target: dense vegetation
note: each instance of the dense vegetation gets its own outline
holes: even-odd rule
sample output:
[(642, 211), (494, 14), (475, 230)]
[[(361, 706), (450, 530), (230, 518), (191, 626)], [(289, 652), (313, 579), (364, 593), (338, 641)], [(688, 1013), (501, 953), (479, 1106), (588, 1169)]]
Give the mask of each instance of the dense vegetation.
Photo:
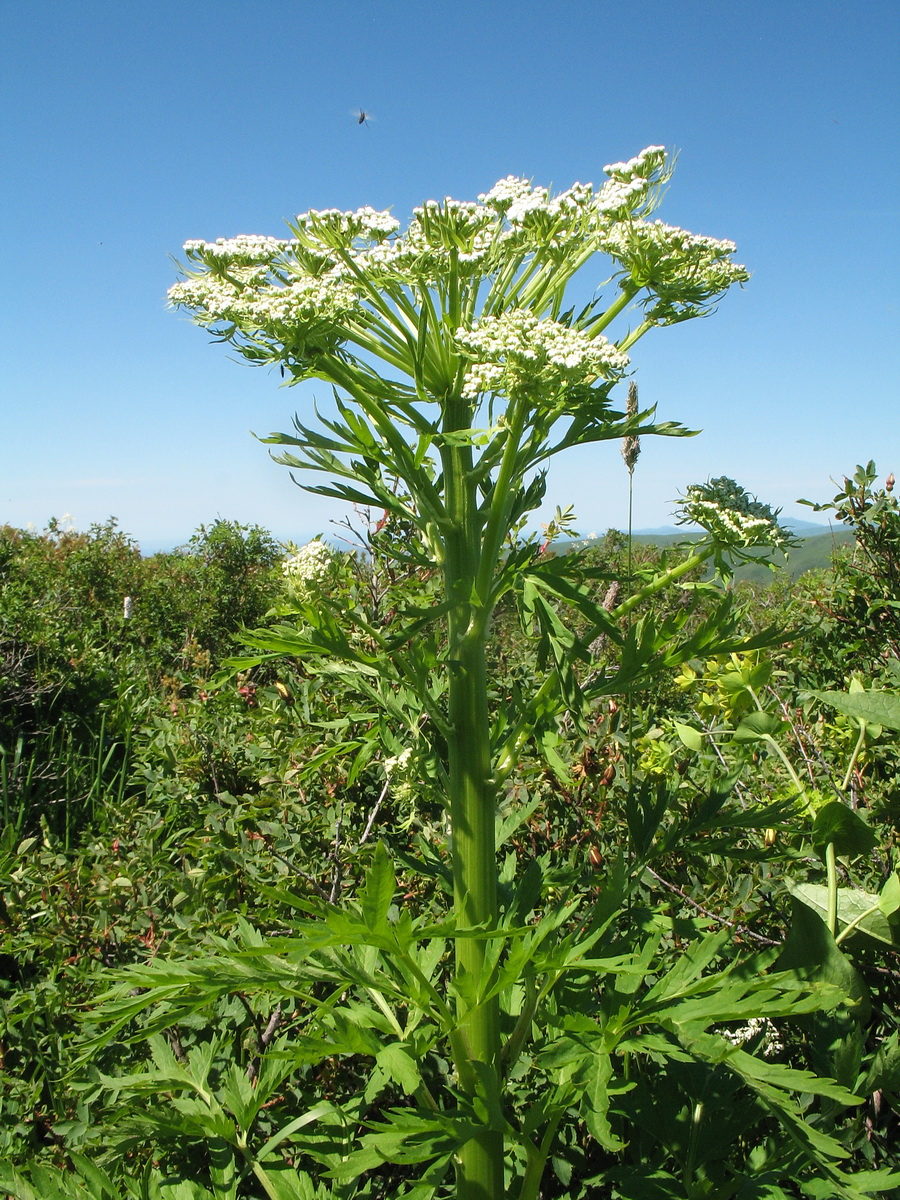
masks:
[[(385, 850), (400, 872), (384, 899), (393, 922), (403, 909), (440, 923), (447, 877), (446, 827), (425, 742), (412, 739), (400, 697), (393, 721), (351, 681), (287, 655), (253, 653), (248, 630), (299, 621), (311, 588), (389, 630), (401, 594), (429, 595), (428, 568), (398, 570), (391, 546), (409, 533), (393, 521), (361, 522), (359, 552), (321, 552), (313, 575), (284, 572), (282, 551), (264, 531), (217, 520), (178, 552), (144, 559), (113, 521), (85, 532), (0, 530), (0, 755), (3, 825), (0, 860), (0, 1184), (16, 1197), (365, 1197), (428, 1194), (418, 1159), (355, 1158), (335, 1097), (355, 1096), (355, 1123), (377, 1135), (379, 1115), (415, 1090), (406, 1053), (392, 1050), (389, 1011), (380, 1024), (358, 1003), (352, 1054), (310, 1034), (310, 1012), (329, 1001), (312, 963), (307, 988), (198, 987), (178, 998), (178, 964), (226, 963), (233, 932), (276, 948), (314, 900), (371, 911)], [(521, 747), (507, 786), (504, 904), (535, 920), (558, 955), (565, 951), (576, 896), (597, 908), (625, 870), (637, 879), (615, 949), (642, 957), (649, 979), (619, 975), (596, 1004), (620, 1009), (641, 985), (663, 995), (677, 977), (703, 1008), (702, 978), (790, 965), (841, 993), (841, 1004), (760, 1019), (752, 991), (719, 1022), (726, 1044), (752, 1049), (763, 1064), (755, 1089), (724, 1068), (687, 1058), (658, 1071), (659, 1034), (634, 1040), (602, 1121), (572, 1095), (541, 1196), (756, 1197), (887, 1194), (896, 1188), (884, 1170), (897, 1167), (900, 1090), (897, 834), (898, 642), (895, 573), (900, 544), (900, 510), (868, 464), (832, 503), (857, 540), (824, 572), (735, 589), (741, 637), (778, 627), (765, 649), (687, 658), (644, 689), (595, 704), (586, 731), (574, 717)], [(584, 583), (601, 599), (621, 598), (689, 551), (633, 546), (615, 533), (577, 556)], [(497, 611), (491, 644), (491, 692), (498, 704), (547, 671), (541, 636), (510, 602)], [(173, 963), (160, 1010), (129, 1004), (127, 992), (94, 1007), (122, 966)], [(691, 608), (688, 637), (719, 598), (698, 587), (699, 569), (652, 601), (658, 623)], [(559, 1036), (539, 1049), (544, 1071), (567, 1073), (580, 1090), (604, 1085)], [(524, 1112), (537, 1106), (527, 1038), (511, 1085)], [(614, 666), (617, 645), (597, 638), (582, 676)], [(833, 934), (828, 931), (828, 845), (840, 885)], [(789, 1068), (800, 1097), (793, 1112), (779, 1091)], [(554, 548), (533, 545), (534, 560), (552, 563)], [(841, 1168), (840, 1177), (816, 1170), (815, 1159)], [(431, 1072), (450, 1069), (432, 1052)], [(703, 961), (690, 958), (702, 932)]]

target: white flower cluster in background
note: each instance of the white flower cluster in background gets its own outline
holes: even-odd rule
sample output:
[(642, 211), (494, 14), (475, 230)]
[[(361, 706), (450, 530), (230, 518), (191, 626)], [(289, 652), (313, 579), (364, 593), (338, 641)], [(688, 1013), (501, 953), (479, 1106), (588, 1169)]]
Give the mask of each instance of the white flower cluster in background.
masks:
[(412, 752), (410, 748), (406, 748), (397, 755), (388, 757), (383, 761), (383, 766), (386, 774), (389, 778), (396, 774), (402, 774), (407, 768), (411, 758)]
[(328, 545), (321, 540), (316, 539), (296, 550), (282, 562), (282, 571), (288, 582), (291, 591), (296, 598), (305, 599), (312, 598), (328, 577), (334, 562), (334, 553)]
[(395, 801), (403, 803), (413, 803), (416, 798), (416, 790), (417, 774), (412, 749), (407, 747), (398, 754), (384, 759), (383, 766), (390, 788), (391, 794)]
[(690, 521), (707, 530), (723, 545), (736, 548), (768, 547), (782, 550), (791, 544), (790, 534), (780, 526), (774, 518), (741, 511), (704, 496), (701, 485), (695, 485), (687, 488), (681, 511), (686, 521)]
[(757, 1038), (761, 1038), (759, 1049), (764, 1057), (774, 1056), (784, 1050), (784, 1046), (778, 1034), (776, 1027), (766, 1018), (751, 1018), (747, 1025), (734, 1029), (717, 1029), (717, 1033), (733, 1045), (739, 1047)]
[(472, 359), (466, 373), (463, 394), (472, 398), (487, 392), (511, 392), (529, 385), (558, 387), (563, 384), (590, 384), (600, 377), (611, 379), (618, 377), (628, 366), (629, 357), (601, 336), (592, 338), (582, 332), (548, 319), (541, 320), (526, 310), (512, 310), (505, 313), (483, 318), (471, 329), (458, 329), (455, 338), (457, 347)]

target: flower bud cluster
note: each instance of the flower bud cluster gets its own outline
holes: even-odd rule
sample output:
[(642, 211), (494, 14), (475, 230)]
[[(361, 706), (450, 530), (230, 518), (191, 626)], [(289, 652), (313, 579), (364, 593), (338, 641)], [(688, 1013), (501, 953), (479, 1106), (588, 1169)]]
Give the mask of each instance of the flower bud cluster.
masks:
[(350, 248), (356, 240), (379, 242), (397, 233), (401, 223), (386, 210), (377, 210), (366, 206), (354, 211), (343, 211), (335, 209), (311, 210), (296, 217), (296, 228), (300, 240), (320, 243), (339, 248)]
[(627, 368), (630, 358), (602, 336), (590, 337), (583, 332), (549, 319), (541, 320), (527, 310), (516, 309), (496, 316), (483, 317), (472, 329), (458, 329), (455, 336), (456, 345), (470, 360), (462, 393), (471, 399), (485, 392), (511, 392), (530, 385), (542, 387), (594, 383), (598, 378), (615, 379)]
[(651, 186), (657, 182), (663, 182), (666, 177), (666, 152), (663, 146), (650, 146), (628, 161), (605, 165), (603, 169), (609, 180), (603, 187), (597, 197), (596, 206), (600, 213), (623, 217), (633, 212), (648, 196)]
[(282, 257), (291, 245), (291, 241), (260, 235), (240, 235), (230, 239), (221, 238), (212, 243), (199, 239), (193, 239), (185, 242), (184, 249), (190, 258), (202, 262), (219, 265), (247, 266), (272, 262)]
[(448, 197), (442, 202), (431, 200), (413, 210), (413, 218), (402, 238), (373, 247), (358, 260), (360, 266), (371, 273), (400, 278), (412, 276), (427, 282), (435, 282), (445, 277), (454, 263), (462, 275), (472, 275), (485, 267), (500, 233), (496, 215), (475, 202), (461, 202)]

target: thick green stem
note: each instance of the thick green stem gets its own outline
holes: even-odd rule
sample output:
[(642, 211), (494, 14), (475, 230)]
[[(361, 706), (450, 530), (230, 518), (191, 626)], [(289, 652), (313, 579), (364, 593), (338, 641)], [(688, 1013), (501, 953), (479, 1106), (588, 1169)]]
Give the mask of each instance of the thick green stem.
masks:
[(620, 619), (642, 604), (646, 600), (704, 563), (712, 555), (714, 547), (710, 545), (691, 555), (680, 563), (656, 577), (615, 608), (611, 614), (614, 619)]
[[(449, 653), (449, 721), (448, 754), (454, 906), (457, 929), (455, 969), (460, 988), (457, 1003), (458, 1027), (469, 1061), (456, 1063), (460, 1086), (474, 1102), (476, 1084), (489, 1111), (500, 1111), (500, 1038), (499, 999), (495, 997), (470, 1011), (470, 1002), (487, 988), (486, 941), (470, 934), (497, 927), (497, 874), (495, 848), (496, 786), (492, 777), (485, 643), (488, 623), (472, 592), (481, 553), (481, 536), (470, 446), (448, 446), (443, 454), (449, 527), (445, 540), (445, 577), (447, 596), (452, 605), (448, 615)], [(457, 1165), (457, 1200), (501, 1200), (504, 1194), (503, 1137), (501, 1130), (487, 1126), (460, 1149)], [(465, 402), (447, 402), (445, 430), (465, 429), (470, 418)]]
[(844, 792), (849, 786), (852, 775), (857, 759), (865, 741), (867, 723), (864, 719), (860, 719), (860, 731), (844, 777), (841, 786), (841, 791)]
[(838, 892), (838, 886), (835, 847), (833, 842), (829, 842), (826, 847), (825, 858), (827, 873), (827, 913), (826, 920), (830, 932), (834, 938), (837, 931)]

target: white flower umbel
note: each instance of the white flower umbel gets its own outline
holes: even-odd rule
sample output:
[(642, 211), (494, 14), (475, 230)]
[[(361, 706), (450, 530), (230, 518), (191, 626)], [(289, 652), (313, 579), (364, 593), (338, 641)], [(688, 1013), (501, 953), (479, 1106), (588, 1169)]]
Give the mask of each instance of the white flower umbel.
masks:
[(790, 532), (779, 525), (776, 512), (749, 495), (732, 480), (722, 477), (703, 484), (692, 485), (687, 488), (679, 509), (679, 524), (694, 523), (704, 529), (724, 548), (737, 551), (759, 548), (786, 550), (795, 542)]
[(619, 377), (628, 366), (629, 358), (602, 336), (591, 337), (562, 323), (547, 319), (541, 320), (526, 310), (513, 310), (496, 316), (485, 317), (470, 329), (457, 329), (455, 341), (459, 349), (472, 359), (466, 371), (463, 395), (473, 398), (488, 392), (514, 392), (524, 387), (555, 390), (567, 385), (589, 385), (600, 378), (611, 380)]
[[(169, 301), (232, 343), (251, 361), (266, 361), (276, 350), (292, 381), (316, 375), (341, 385), (340, 355), (355, 363), (358, 353), (374, 353), (391, 362), (404, 353), (408, 338), (418, 336), (421, 310), (439, 301), (436, 319), (450, 335), (457, 327), (477, 338), (481, 323), (520, 308), (543, 318), (555, 311), (547, 299), (596, 254), (606, 252), (619, 264), (621, 296), (604, 314), (573, 322), (594, 336), (633, 301), (642, 306), (647, 320), (626, 338), (619, 353), (592, 335), (589, 348), (567, 341), (568, 326), (549, 321), (534, 349), (546, 383), (609, 379), (623, 369), (623, 353), (648, 327), (702, 314), (732, 284), (748, 278), (744, 268), (731, 262), (733, 243), (698, 236), (648, 219), (672, 170), (664, 148), (652, 145), (630, 160), (607, 165), (603, 187), (580, 182), (553, 196), (549, 189), (510, 175), (473, 201), (431, 200), (416, 208), (406, 229), (388, 211), (371, 208), (308, 210), (289, 223), (290, 238), (255, 235), (185, 242), (189, 276), (169, 289)], [(518, 380), (517, 351), (497, 358), (474, 351), (466, 382), (467, 396), (495, 390), (495, 380)], [(451, 278), (472, 291), (468, 309), (458, 309), (445, 287)], [(435, 392), (445, 394), (447, 373), (439, 370)], [(415, 389), (422, 399), (422, 378)]]
[(190, 240), (184, 244), (184, 249), (192, 259), (213, 264), (227, 264), (231, 266), (253, 265), (271, 262), (283, 255), (290, 244), (289, 241), (268, 236), (250, 235), (241, 235), (230, 239), (221, 238), (212, 243), (196, 239)]
[(733, 262), (731, 258), (736, 249), (734, 242), (694, 234), (661, 221), (624, 220), (613, 223), (601, 238), (603, 249), (623, 267), (620, 286), (635, 290), (645, 289), (650, 293), (644, 303), (647, 319), (655, 324), (671, 324), (703, 313), (714, 300), (735, 283), (741, 284), (750, 278), (745, 266)]
[(317, 591), (328, 578), (334, 563), (334, 553), (328, 545), (320, 540), (316, 539), (296, 550), (282, 561), (282, 572), (288, 583), (289, 589), (295, 598), (307, 600), (314, 597)]

